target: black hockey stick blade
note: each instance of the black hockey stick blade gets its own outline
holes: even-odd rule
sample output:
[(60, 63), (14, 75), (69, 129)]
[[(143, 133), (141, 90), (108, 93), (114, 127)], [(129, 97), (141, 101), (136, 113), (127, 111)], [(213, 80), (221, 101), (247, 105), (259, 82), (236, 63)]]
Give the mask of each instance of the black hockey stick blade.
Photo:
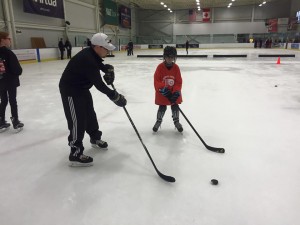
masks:
[(201, 141), (206, 148), (207, 149), (214, 152), (219, 153), (225, 153), (225, 149), (223, 148), (218, 148), (207, 145), (203, 139), (201, 137), (193, 126), (185, 115), (180, 108), (180, 106), (179, 108), (178, 106), (179, 110), (188, 123), (191, 127), (195, 133)]
[[(123, 108), (129, 120), (137, 135), (149, 158), (154, 168), (159, 176), (159, 177), (168, 182), (174, 182), (176, 181), (174, 177), (168, 176), (161, 173), (157, 168), (147, 148), (143, 142), (143, 141), (137, 129), (126, 108), (123, 105), (122, 109)], [(113, 84), (111, 84), (111, 85), (115, 91), (117, 91), (116, 90)]]
[(168, 182), (171, 182), (172, 183), (176, 181), (176, 179), (174, 177), (165, 175), (161, 173), (161, 172), (157, 170), (158, 171), (156, 171), (159, 176), (164, 180)]
[(205, 146), (206, 148), (211, 151), (219, 153), (225, 153), (225, 149), (223, 148), (218, 148), (206, 145)]

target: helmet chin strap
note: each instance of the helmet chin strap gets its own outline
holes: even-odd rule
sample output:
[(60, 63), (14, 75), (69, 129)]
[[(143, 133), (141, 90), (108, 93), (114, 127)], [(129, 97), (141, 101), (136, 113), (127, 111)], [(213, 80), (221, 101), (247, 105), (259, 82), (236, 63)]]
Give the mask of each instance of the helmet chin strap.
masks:
[(174, 62), (168, 63), (165, 61), (165, 64), (167, 68), (171, 68), (173, 66)]

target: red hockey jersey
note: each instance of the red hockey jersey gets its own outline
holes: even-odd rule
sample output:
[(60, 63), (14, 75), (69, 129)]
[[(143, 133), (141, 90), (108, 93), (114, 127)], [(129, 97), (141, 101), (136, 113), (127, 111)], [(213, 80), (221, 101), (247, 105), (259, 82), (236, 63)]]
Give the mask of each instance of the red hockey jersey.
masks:
[(172, 68), (170, 69), (167, 68), (164, 63), (160, 63), (157, 67), (154, 76), (155, 97), (155, 104), (160, 105), (171, 105), (170, 101), (159, 92), (159, 89), (166, 87), (173, 93), (176, 91), (180, 91), (181, 94), (179, 98), (177, 99), (176, 104), (180, 104), (182, 101), (182, 95), (181, 91), (182, 85), (182, 79), (180, 70), (177, 64), (174, 64)]

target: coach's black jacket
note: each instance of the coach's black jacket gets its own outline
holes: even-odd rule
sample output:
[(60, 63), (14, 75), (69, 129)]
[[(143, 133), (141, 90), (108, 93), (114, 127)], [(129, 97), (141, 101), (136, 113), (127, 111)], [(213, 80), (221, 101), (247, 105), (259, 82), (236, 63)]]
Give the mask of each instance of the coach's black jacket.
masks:
[(11, 87), (16, 87), (20, 86), (19, 76), (22, 74), (22, 68), (16, 56), (11, 50), (4, 46), (0, 48), (0, 57), (4, 62), (3, 61), (5, 68), (5, 73), (1, 75), (0, 84), (0, 91), (6, 90)]
[(65, 96), (77, 96), (83, 94), (88, 91), (93, 85), (101, 92), (105, 94), (110, 98), (114, 96), (115, 91), (108, 88), (101, 78), (100, 71), (106, 72), (107, 70), (103, 63), (103, 59), (97, 55), (95, 51), (90, 47), (84, 49), (75, 55), (69, 62), (67, 66), (64, 71), (60, 80), (59, 86), (61, 94)]

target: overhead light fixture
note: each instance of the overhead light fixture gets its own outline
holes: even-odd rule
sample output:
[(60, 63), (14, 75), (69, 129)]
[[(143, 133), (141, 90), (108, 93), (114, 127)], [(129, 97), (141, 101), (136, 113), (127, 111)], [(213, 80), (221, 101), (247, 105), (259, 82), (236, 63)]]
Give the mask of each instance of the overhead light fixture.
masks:
[(232, 6), (229, 5), (226, 7), (230, 8)]
[(266, 1), (265, 1), (261, 4), (266, 4)]
[(263, 4), (258, 5), (261, 7), (262, 5)]
[(165, 9), (166, 7), (169, 12), (174, 12), (169, 8), (167, 8), (167, 6), (164, 2), (160, 2), (160, 4), (164, 6)]

